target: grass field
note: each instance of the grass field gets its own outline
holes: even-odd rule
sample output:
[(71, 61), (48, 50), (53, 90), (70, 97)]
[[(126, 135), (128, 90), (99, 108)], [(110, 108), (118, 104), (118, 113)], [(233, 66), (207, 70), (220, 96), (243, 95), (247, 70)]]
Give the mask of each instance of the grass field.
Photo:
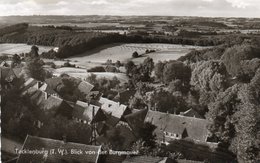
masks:
[[(110, 59), (114, 62), (118, 60), (122, 62), (126, 62), (127, 60), (131, 60), (131, 59), (135, 62), (139, 63), (143, 61), (145, 58), (149, 57), (153, 58), (155, 62), (169, 60), (175, 60), (191, 51), (191, 49), (199, 49), (202, 47), (192, 46), (186, 46), (170, 44), (118, 44), (115, 44), (111, 45), (107, 45), (87, 52), (80, 55), (68, 58), (72, 61), (76, 61), (78, 65), (82, 66), (87, 64), (91, 62), (96, 63), (104, 63), (109, 59)], [(143, 56), (133, 59), (132, 58), (132, 53), (136, 51)], [(144, 53), (147, 49), (151, 50), (155, 50), (157, 52), (146, 54)]]
[[(22, 44), (15, 44), (3, 43), (5, 44), (0, 44), (0, 55), (6, 55), (17, 54), (26, 53), (30, 52), (32, 45)], [(39, 54), (41, 54), (43, 52), (51, 50), (54, 47), (44, 46), (37, 46), (39, 49)]]
[(128, 77), (125, 74), (121, 73), (102, 72), (98, 72), (90, 73), (85, 70), (86, 69), (75, 68), (71, 68), (65, 67), (63, 68), (53, 69), (53, 73), (55, 76), (59, 76), (64, 73), (65, 73), (73, 77), (80, 78), (84, 80), (92, 74), (98, 75), (97, 76), (97, 78), (101, 78), (103, 77), (109, 79), (113, 79), (111, 78), (116, 77), (122, 82), (126, 82), (128, 81)]

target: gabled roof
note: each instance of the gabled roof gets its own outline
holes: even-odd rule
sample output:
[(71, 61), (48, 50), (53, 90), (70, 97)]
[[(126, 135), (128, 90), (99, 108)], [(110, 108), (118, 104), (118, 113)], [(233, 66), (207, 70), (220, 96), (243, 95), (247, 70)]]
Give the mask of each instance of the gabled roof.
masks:
[(38, 81), (32, 78), (29, 78), (28, 81), (27, 79), (23, 85), (22, 91), (23, 89), (23, 91), (27, 91), (27, 90), (38, 82)]
[(101, 109), (108, 114), (110, 114), (110, 115), (115, 117), (121, 119), (121, 118), (124, 114), (127, 108), (128, 107), (117, 102), (115, 102), (106, 98), (101, 97), (99, 101), (100, 104), (101, 102)]
[(143, 109), (141, 110), (140, 110), (131, 114), (126, 115), (125, 118), (125, 119), (136, 135), (137, 134), (140, 132), (140, 128), (141, 128), (143, 123), (144, 123), (145, 118), (148, 111), (148, 109)]
[(167, 158), (162, 157), (158, 157), (146, 156), (135, 156), (131, 157), (127, 157), (122, 163), (174, 163), (174, 161), (166, 157)]
[(61, 115), (70, 119), (72, 118), (73, 107), (65, 101), (58, 97), (50, 95), (48, 99), (43, 101), (40, 106), (45, 112), (51, 116), (54, 116)]
[(78, 85), (78, 89), (83, 93), (86, 95), (88, 95), (94, 87), (92, 84), (88, 83), (88, 82), (83, 81), (79, 83), (81, 84)]
[(43, 101), (44, 103), (44, 101), (47, 96), (46, 92), (44, 92), (40, 90), (35, 90), (34, 93), (33, 91), (31, 95), (30, 93), (30, 98), (36, 105), (40, 105)]
[[(28, 150), (32, 151), (35, 150), (42, 151), (43, 149), (46, 150), (50, 151), (51, 149), (55, 149), (56, 153), (57, 154), (48, 155), (44, 155), (44, 153), (36, 154), (31, 154), (27, 153), (25, 154), (20, 154), (18, 158), (17, 163), (27, 163), (31, 162), (38, 163), (42, 162), (55, 163), (69, 162), (86, 163), (97, 163), (97, 162), (99, 158), (99, 151), (101, 150), (101, 146), (97, 146), (81, 144), (78, 143), (66, 142), (58, 140), (43, 138), (28, 135), (26, 138), (22, 149), (24, 150)], [(92, 151), (92, 154), (86, 154), (74, 155), (70, 153), (71, 149), (86, 151)], [(68, 154), (62, 155), (58, 153), (58, 149), (62, 150), (63, 149), (68, 151)]]
[(47, 94), (52, 95), (58, 95), (58, 93), (51, 88), (47, 83), (44, 83), (39, 89), (46, 92)]
[(145, 121), (146, 122), (150, 122), (156, 126), (157, 126), (156, 130), (155, 131), (160, 140), (164, 138), (160, 138), (161, 133), (165, 131), (166, 132), (182, 135), (185, 130), (186, 130), (189, 138), (196, 140), (202, 141), (206, 141), (208, 134), (207, 126), (208, 122), (208, 120), (191, 117), (182, 116), (154, 111), (149, 110), (146, 116)]
[(49, 96), (47, 100), (46, 100), (42, 103), (41, 104), (42, 109), (47, 110), (48, 110), (59, 107), (62, 103), (64, 101), (60, 98), (55, 96), (50, 95), (52, 96)]
[(51, 86), (49, 87), (55, 90), (59, 84), (62, 84), (62, 77), (53, 77), (55, 78), (50, 78), (45, 80), (46, 84), (49, 86)]
[(192, 117), (199, 118), (203, 118), (198, 112), (193, 109), (190, 109), (180, 114), (184, 115), (182, 116)]
[(106, 131), (106, 134), (104, 134), (100, 136), (97, 137), (97, 142), (100, 144), (105, 144), (109, 143), (113, 144), (113, 142), (111, 142), (111, 138), (118, 134), (122, 138), (120, 146), (124, 149), (130, 149), (132, 145), (137, 139), (128, 126), (124, 125), (116, 125), (116, 126)]
[[(101, 121), (105, 120), (106, 117), (105, 116), (100, 108), (100, 107), (90, 104), (81, 101), (77, 101), (74, 107), (73, 114), (72, 116), (80, 119), (85, 120), (89, 122), (93, 122), (95, 119), (96, 123), (97, 121)], [(98, 116), (100, 117), (95, 117)]]

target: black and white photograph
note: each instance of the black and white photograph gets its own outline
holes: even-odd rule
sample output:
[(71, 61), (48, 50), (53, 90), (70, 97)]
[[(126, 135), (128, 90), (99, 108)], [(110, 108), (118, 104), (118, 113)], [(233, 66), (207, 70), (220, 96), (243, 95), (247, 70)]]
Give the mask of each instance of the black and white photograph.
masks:
[(255, 0), (0, 0), (0, 71), (1, 159), (1, 163), (260, 163), (260, 0)]

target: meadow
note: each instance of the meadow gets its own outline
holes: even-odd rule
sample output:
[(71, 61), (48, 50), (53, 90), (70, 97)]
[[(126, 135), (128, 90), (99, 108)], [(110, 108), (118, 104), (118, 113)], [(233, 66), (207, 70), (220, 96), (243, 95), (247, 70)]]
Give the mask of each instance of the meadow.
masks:
[[(70, 60), (77, 63), (77, 65), (83, 66), (88, 64), (91, 63), (104, 63), (109, 59), (115, 62), (118, 60), (121, 62), (127, 62), (128, 60), (132, 60), (136, 63), (141, 63), (144, 59), (148, 57), (153, 58), (155, 63), (162, 61), (175, 60), (184, 55), (185, 55), (193, 49), (200, 49), (203, 47), (193, 46), (184, 45), (168, 44), (159, 44), (155, 43), (147, 44), (135, 44), (131, 43), (133, 44), (118, 44), (106, 45), (84, 53), (79, 55), (78, 55), (68, 58)], [(137, 58), (132, 58), (132, 54), (136, 51), (141, 56)], [(155, 50), (155, 52), (145, 54), (146, 50)]]
[[(22, 44), (17, 44), (7, 43), (3, 43), (5, 44), (0, 44), (0, 55), (8, 55), (17, 54), (26, 53), (30, 52), (31, 48), (32, 45)], [(39, 50), (40, 55), (42, 52), (46, 52), (54, 48), (55, 47), (47, 46), (36, 46), (40, 49)]]

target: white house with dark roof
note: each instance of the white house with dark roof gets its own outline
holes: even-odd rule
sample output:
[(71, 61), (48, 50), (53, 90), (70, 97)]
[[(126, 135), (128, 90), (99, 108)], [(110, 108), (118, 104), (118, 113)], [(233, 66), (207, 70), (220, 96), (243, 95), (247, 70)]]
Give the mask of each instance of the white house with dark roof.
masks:
[(126, 115), (128, 111), (130, 114), (131, 112), (127, 107), (126, 105), (123, 105), (118, 102), (115, 102), (106, 98), (101, 97), (99, 101), (99, 102), (101, 105), (101, 109), (108, 114), (109, 114), (114, 117), (121, 119), (123, 115)]
[(159, 141), (166, 144), (170, 141), (176, 139), (180, 139), (189, 138), (197, 141), (206, 142), (207, 140), (208, 135), (208, 131), (207, 127), (208, 121), (204, 119), (201, 119), (192, 117), (188, 117), (184, 116), (165, 113), (154, 111), (149, 110), (145, 118), (144, 122), (149, 122), (156, 126), (155, 133)]
[(106, 116), (105, 115), (99, 106), (97, 106), (80, 101), (77, 101), (74, 107), (72, 115), (73, 119), (74, 119), (79, 122), (87, 123), (91, 124), (91, 123), (104, 121), (106, 120)]

